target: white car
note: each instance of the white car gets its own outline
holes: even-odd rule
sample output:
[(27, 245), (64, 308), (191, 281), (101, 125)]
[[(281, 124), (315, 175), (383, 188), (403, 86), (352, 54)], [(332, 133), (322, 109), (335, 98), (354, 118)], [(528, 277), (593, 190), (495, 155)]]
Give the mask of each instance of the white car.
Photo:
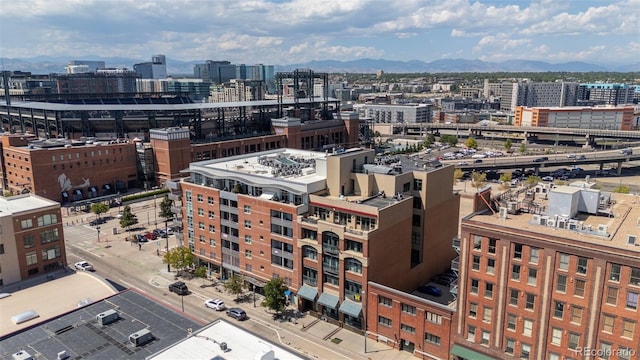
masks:
[(92, 271), (94, 270), (93, 266), (86, 261), (81, 261), (76, 263), (75, 263), (74, 267), (78, 270), (85, 271)]
[(219, 299), (209, 299), (204, 302), (204, 306), (213, 309), (217, 311), (222, 311), (226, 309), (225, 305), (223, 301)]

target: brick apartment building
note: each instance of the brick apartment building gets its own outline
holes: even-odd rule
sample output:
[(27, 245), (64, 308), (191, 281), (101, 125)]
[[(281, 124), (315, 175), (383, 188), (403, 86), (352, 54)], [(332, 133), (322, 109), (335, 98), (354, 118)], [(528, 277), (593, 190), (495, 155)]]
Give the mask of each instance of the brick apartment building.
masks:
[[(305, 150), (281, 149), (193, 163), (189, 167), (190, 177), (181, 181), (183, 219), (185, 228), (184, 245), (190, 247), (201, 263), (227, 278), (232, 274), (240, 274), (258, 288), (274, 277), (281, 277), (293, 292), (289, 300), (303, 310), (309, 310), (330, 321), (338, 322), (353, 330), (364, 331), (363, 301), (382, 291), (411, 292), (423, 285), (432, 276), (447, 269), (455, 253), (449, 244), (457, 231), (459, 199), (452, 191), (452, 167), (434, 169), (403, 158), (376, 160), (374, 150), (356, 148), (328, 153)], [(378, 331), (370, 318), (367, 325), (371, 337), (384, 336), (385, 330)], [(388, 335), (390, 341), (400, 348), (400, 340)], [(423, 342), (412, 338), (406, 340), (422, 347)], [(413, 304), (425, 300), (412, 296)], [(450, 311), (441, 309), (450, 320)]]
[(37, 196), (27, 194), (5, 198), (0, 196), (0, 286), (6, 285), (61, 269), (67, 265), (60, 207), (59, 203)]
[[(468, 216), (462, 220), (460, 239), (454, 239), (454, 245), (459, 251), (459, 295), (452, 332), (453, 340), (451, 352), (458, 359), (513, 358), (536, 359), (637, 359), (640, 341), (640, 312), (638, 305), (640, 290), (640, 209), (637, 196), (606, 193), (592, 188), (592, 184), (580, 182), (574, 186), (557, 186), (545, 195), (540, 186), (522, 192), (501, 196), (499, 213), (486, 210)], [(484, 194), (488, 204), (491, 195)]]
[(37, 140), (34, 136), (24, 135), (0, 135), (0, 154), (2, 158), (0, 173), (5, 189), (15, 194), (28, 192), (63, 203), (68, 203), (126, 191), (131, 186), (135, 186), (138, 181), (137, 158), (134, 141), (72, 141), (60, 139)]

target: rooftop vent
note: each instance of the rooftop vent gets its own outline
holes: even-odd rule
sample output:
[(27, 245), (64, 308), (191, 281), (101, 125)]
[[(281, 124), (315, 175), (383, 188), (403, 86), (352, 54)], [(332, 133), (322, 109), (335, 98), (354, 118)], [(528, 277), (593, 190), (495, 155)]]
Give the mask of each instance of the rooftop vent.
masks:
[(96, 319), (98, 323), (102, 326), (104, 326), (114, 322), (120, 319), (119, 314), (116, 310), (112, 309), (111, 309), (104, 312), (97, 315), (96, 314)]
[(28, 352), (24, 350), (21, 350), (17, 352), (11, 355), (14, 360), (33, 360), (33, 358)]

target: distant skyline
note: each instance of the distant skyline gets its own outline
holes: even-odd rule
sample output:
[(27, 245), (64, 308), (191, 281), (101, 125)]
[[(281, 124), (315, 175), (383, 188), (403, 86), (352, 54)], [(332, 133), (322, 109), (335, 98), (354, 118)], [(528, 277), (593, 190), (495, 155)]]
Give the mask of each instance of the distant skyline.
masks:
[(70, 60), (94, 56), (135, 58), (148, 62), (153, 54), (164, 54), (169, 58), (180, 60), (228, 60), (234, 63), (288, 64), (331, 59), (344, 61), (365, 58), (408, 61), (413, 60), (431, 61), (446, 58), (477, 59), (494, 62), (515, 59), (540, 60), (554, 63), (576, 61), (604, 64), (638, 63), (640, 56), (640, 0), (602, 1), (589, 0), (575, 1), (540, 0), (532, 1), (502, 0), (485, 1), (449, 0), (210, 0), (92, 0), (0, 0), (0, 58), (29, 58), (39, 56), (68, 56)]

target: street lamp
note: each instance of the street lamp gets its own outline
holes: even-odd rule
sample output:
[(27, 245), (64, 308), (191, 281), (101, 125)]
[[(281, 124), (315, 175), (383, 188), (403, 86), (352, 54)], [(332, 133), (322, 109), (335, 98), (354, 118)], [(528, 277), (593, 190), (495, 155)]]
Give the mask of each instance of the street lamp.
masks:
[(96, 227), (97, 233), (97, 240), (99, 244), (100, 241), (100, 226), (98, 226)]
[(157, 210), (156, 201), (156, 197), (155, 193), (153, 197), (154, 201), (154, 227), (157, 227)]

